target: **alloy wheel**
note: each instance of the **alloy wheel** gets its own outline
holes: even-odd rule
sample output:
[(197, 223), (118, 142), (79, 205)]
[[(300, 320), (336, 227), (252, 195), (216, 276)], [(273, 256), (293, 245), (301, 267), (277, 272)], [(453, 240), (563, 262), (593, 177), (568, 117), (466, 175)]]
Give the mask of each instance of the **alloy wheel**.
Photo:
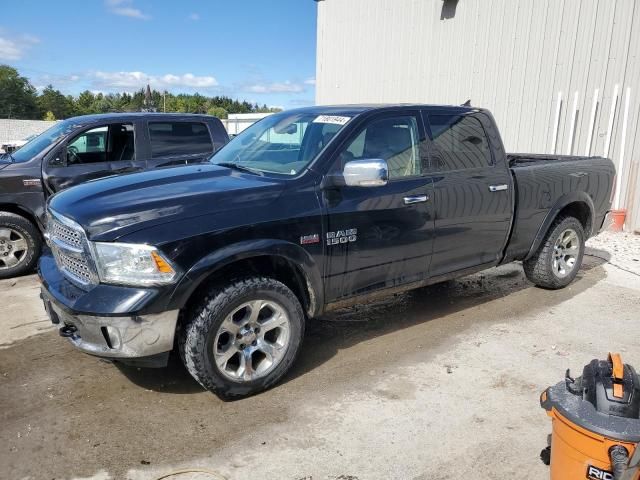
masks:
[(27, 258), (28, 246), (27, 240), (20, 232), (15, 229), (7, 227), (0, 227), (0, 270), (2, 270), (16, 267), (23, 262)]
[(559, 278), (563, 278), (570, 274), (575, 269), (580, 252), (580, 241), (577, 232), (570, 228), (563, 231), (556, 240), (554, 246), (552, 265), (554, 274)]
[(244, 303), (233, 310), (223, 321), (216, 335), (213, 347), (215, 362), (221, 373), (228, 378), (235, 381), (246, 382), (262, 378), (272, 371), (283, 359), (289, 345), (290, 333), (290, 322), (289, 317), (284, 308), (276, 302), (269, 300), (256, 300)]

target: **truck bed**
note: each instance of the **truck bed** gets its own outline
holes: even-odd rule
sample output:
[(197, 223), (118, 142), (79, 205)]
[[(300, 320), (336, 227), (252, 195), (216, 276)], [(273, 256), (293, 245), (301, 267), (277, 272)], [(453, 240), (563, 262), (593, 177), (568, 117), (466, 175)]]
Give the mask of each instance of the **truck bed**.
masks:
[(594, 218), (590, 219), (590, 231), (585, 232), (587, 236), (597, 233), (606, 212), (610, 207), (611, 188), (615, 174), (615, 170), (610, 160), (602, 157), (594, 156), (590, 157), (569, 155), (531, 154), (507, 154), (507, 161), (513, 178), (515, 197), (515, 205), (514, 222), (510, 239), (505, 256), (505, 261), (520, 260), (526, 257), (535, 241), (548, 230), (547, 220), (555, 216), (556, 205), (563, 205), (570, 202), (583, 200), (590, 203), (594, 212)]

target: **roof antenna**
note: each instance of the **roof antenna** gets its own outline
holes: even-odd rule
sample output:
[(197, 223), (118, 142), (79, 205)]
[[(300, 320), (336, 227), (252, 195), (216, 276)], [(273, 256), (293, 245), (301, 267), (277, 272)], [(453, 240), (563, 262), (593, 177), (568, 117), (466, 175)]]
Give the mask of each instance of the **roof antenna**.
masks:
[(467, 101), (462, 104), (462, 106), (469, 107), (471, 107), (471, 99), (468, 99)]

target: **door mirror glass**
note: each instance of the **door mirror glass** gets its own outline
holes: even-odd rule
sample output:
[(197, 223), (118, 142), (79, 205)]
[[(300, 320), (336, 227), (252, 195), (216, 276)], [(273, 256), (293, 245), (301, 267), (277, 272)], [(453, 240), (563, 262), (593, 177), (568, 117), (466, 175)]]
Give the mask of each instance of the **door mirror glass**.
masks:
[(388, 178), (388, 169), (387, 162), (382, 159), (363, 159), (350, 161), (345, 164), (343, 172), (344, 181), (347, 186), (370, 187), (383, 186), (387, 184)]

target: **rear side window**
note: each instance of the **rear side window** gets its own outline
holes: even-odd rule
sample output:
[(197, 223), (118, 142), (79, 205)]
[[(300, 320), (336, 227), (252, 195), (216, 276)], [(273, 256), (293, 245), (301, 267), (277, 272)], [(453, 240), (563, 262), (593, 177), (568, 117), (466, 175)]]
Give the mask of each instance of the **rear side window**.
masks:
[(204, 154), (213, 152), (213, 146), (207, 126), (203, 123), (193, 122), (149, 122), (149, 131), (152, 156), (153, 158), (170, 156), (183, 155)]
[(471, 116), (449, 115), (429, 115), (429, 121), (433, 138), (431, 157), (431, 168), (440, 171), (445, 171), (469, 169), (486, 167), (492, 164), (492, 158), (488, 140), (479, 120)]

